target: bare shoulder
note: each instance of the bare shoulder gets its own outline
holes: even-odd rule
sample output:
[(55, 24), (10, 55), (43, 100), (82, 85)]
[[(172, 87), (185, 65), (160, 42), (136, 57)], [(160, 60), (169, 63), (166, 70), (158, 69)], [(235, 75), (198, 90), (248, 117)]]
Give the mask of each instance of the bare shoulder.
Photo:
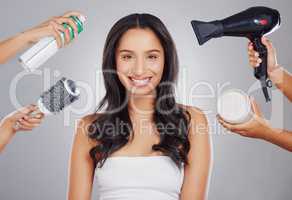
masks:
[(93, 122), (98, 119), (98, 117), (102, 114), (96, 113), (88, 115), (87, 115), (78, 120), (78, 123), (76, 123), (74, 140), (81, 145), (86, 147), (91, 148), (97, 145), (98, 142), (90, 138), (89, 136), (92, 125), (93, 127)]
[(191, 122), (194, 123), (200, 123), (208, 125), (207, 124), (207, 120), (206, 116), (202, 110), (197, 107), (188, 105), (178, 104), (178, 106), (185, 110), (190, 114), (191, 118)]

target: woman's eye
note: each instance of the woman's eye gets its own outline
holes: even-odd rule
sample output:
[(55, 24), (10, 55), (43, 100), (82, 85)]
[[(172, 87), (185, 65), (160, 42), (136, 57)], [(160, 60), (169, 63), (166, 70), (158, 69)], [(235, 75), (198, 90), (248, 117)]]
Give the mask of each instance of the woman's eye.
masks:
[(157, 59), (159, 57), (155, 55), (149, 55), (148, 58), (151, 59)]
[(122, 59), (125, 60), (131, 59), (133, 57), (130, 55), (122, 55)]

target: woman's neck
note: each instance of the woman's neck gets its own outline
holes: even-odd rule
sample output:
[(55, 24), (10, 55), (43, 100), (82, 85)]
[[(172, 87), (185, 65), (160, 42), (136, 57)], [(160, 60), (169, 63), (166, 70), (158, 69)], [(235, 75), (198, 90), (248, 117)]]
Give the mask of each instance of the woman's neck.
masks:
[(129, 101), (128, 106), (129, 114), (135, 118), (143, 118), (143, 119), (147, 118), (152, 119), (153, 113), (154, 113), (155, 103), (155, 96), (154, 94), (150, 94), (148, 95), (129, 95)]

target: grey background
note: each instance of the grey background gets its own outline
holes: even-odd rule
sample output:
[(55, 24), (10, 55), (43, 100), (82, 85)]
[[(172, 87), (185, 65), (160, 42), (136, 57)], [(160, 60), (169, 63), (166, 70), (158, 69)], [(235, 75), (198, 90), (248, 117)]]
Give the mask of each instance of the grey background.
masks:
[[(190, 25), (190, 20), (194, 19), (207, 20), (221, 19), (252, 6), (261, 5), (272, 7), (280, 11), (282, 18), (282, 27), (270, 36), (278, 52), (278, 62), (292, 73), (291, 39), (292, 27), (291, 0), (267, 1), (236, 0), (214, 1), (207, 0), (203, 1), (189, 0), (185, 1), (155, 0), (142, 1), (132, 0), (116, 1), (112, 0), (102, 1), (75, 0), (67, 1), (53, 0), (47, 1), (34, 1), (2, 0), (0, 8), (1, 27), (0, 39), (6, 38), (33, 26), (52, 16), (61, 14), (68, 10), (81, 10), (88, 18), (85, 30), (76, 41), (66, 48), (61, 50), (43, 66), (38, 71), (39, 75), (34, 74), (26, 75), (18, 82), (16, 92), (18, 101), (23, 105), (35, 102), (41, 92), (56, 81), (63, 75), (88, 85), (89, 93), (82, 90), (83, 94), (81, 100), (73, 105), (71, 109), (79, 109), (79, 113), (68, 110), (60, 115), (53, 117), (47, 117), (42, 126), (29, 133), (18, 133), (12, 142), (0, 157), (0, 200), (31, 199), (66, 199), (68, 163), (74, 130), (75, 120), (93, 111), (96, 104), (105, 93), (99, 72), (101, 64), (102, 51), (106, 35), (115, 21), (124, 16), (134, 12), (149, 12), (161, 18), (168, 28), (174, 39), (178, 50), (181, 68), (177, 97), (180, 102), (199, 107), (207, 112), (212, 134), (214, 162), (209, 191), (209, 199), (240, 200), (288, 200), (292, 198), (292, 157), (290, 153), (277, 147), (262, 141), (245, 138), (216, 129), (215, 110), (216, 100), (217, 84), (230, 83), (229, 87), (239, 88), (248, 91), (255, 81), (247, 59), (247, 40), (243, 38), (223, 38), (210, 41), (203, 46), (199, 46)], [(272, 105), (264, 103), (261, 92), (253, 92), (265, 115), (273, 125), (292, 130), (292, 107), (287, 100), (275, 92), (275, 97)], [(9, 95), (9, 89), (13, 80), (17, 74), (22, 73), (23, 69), (15, 59), (0, 67), (1, 117), (15, 110), (15, 106)], [(207, 98), (206, 95), (211, 94), (210, 90), (202, 86), (196, 87), (201, 80), (212, 86), (214, 94)], [(190, 98), (191, 93), (195, 98)], [(89, 107), (85, 107), (89, 101)]]

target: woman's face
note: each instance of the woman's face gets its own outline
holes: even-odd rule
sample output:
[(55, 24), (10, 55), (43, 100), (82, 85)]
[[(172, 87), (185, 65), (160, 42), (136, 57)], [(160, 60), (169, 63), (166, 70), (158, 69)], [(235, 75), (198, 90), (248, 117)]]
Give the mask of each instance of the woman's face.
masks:
[(164, 66), (164, 53), (163, 48), (158, 38), (152, 30), (148, 28), (144, 29), (138, 28), (130, 29), (124, 33), (119, 42), (118, 46), (116, 50), (116, 69), (120, 80), (123, 85), (126, 89), (132, 95), (144, 95), (151, 94), (159, 83), (162, 77)]

